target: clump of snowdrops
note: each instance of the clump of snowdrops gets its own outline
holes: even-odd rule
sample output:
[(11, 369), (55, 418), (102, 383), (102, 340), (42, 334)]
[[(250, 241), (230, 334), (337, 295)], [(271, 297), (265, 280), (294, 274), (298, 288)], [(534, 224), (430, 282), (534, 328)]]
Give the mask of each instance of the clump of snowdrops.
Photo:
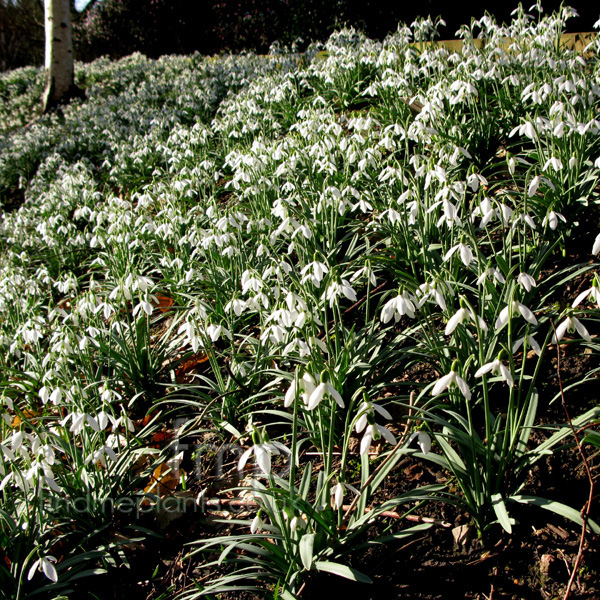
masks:
[[(188, 419), (187, 434), (204, 427), (245, 448), (238, 467), (256, 463), (259, 474), (247, 488), (250, 518), (231, 522), (232, 534), (193, 543), (189, 559), (205, 554), (208, 566), (222, 573), (185, 594), (188, 599), (234, 587), (293, 597), (320, 570), (365, 582), (369, 578), (346, 564), (348, 555), (365, 546), (364, 532), (381, 513), (404, 505), (407, 512), (428, 500), (451, 502), (467, 512), (482, 539), (492, 530), (513, 531), (512, 505), (535, 504), (580, 523), (579, 510), (526, 493), (524, 486), (533, 463), (571, 441), (566, 422), (549, 428), (542, 444), (532, 445), (538, 406), (557, 400), (545, 393), (539, 379), (550, 345), (566, 344), (597, 354), (598, 283), (594, 262), (600, 243), (590, 244), (587, 260), (548, 272), (597, 203), (600, 168), (599, 73), (593, 47), (583, 54), (559, 46), (560, 34), (572, 11), (566, 7), (556, 14), (535, 17), (518, 8), (511, 23), (503, 28), (487, 15), (460, 29), (462, 52), (451, 52), (433, 41), (443, 23), (421, 20), (375, 43), (352, 29), (334, 33), (321, 54), (223, 57), (174, 57), (152, 62), (137, 55), (116, 63), (102, 60), (78, 70), (88, 87), (88, 98), (23, 130), (7, 130), (1, 137), (0, 188), (8, 208), (1, 218), (0, 294), (2, 359), (2, 547), (9, 562), (0, 568), (18, 598), (47, 585), (57, 590), (126, 558), (114, 536), (117, 519), (106, 503), (122, 497), (148, 503), (147, 475), (167, 458), (148, 444), (163, 419)], [(445, 469), (453, 487), (427, 486), (378, 504), (377, 489), (395, 475), (393, 467), (409, 453)], [(400, 521), (387, 522), (383, 539), (392, 542), (415, 532)], [(573, 418), (575, 427), (593, 427), (600, 409), (588, 406)], [(178, 377), (178, 367), (193, 358), (202, 366), (191, 378)], [(581, 294), (566, 299), (561, 291), (572, 281), (585, 281)], [(192, 475), (171, 462), (182, 484), (190, 485)], [(571, 391), (593, 379), (593, 371), (571, 385)], [(77, 497), (88, 499), (85, 511), (75, 510)]]

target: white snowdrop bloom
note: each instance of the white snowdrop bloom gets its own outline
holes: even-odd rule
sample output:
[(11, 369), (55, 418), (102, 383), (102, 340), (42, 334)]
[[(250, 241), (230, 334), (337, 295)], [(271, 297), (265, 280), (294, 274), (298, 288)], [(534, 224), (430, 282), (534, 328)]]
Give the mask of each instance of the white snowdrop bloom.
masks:
[(556, 157), (552, 157), (547, 161), (542, 169), (545, 173), (550, 167), (556, 172), (557, 172), (563, 169), (563, 165), (561, 161), (557, 158)]
[(335, 510), (342, 508), (343, 504), (344, 492), (344, 488), (343, 483), (339, 482), (331, 489), (331, 493), (334, 497), (333, 508)]
[(511, 314), (519, 313), (525, 320), (534, 325), (537, 325), (537, 320), (531, 310), (519, 302), (517, 301), (513, 301), (505, 307), (500, 313), (495, 324), (495, 329), (500, 329), (507, 324)]
[(328, 266), (318, 261), (314, 261), (306, 265), (301, 271), (302, 279), (302, 283), (310, 280), (315, 287), (319, 288), (322, 281), (325, 275), (329, 270)]
[(415, 306), (408, 293), (405, 291), (388, 301), (383, 307), (380, 318), (383, 323), (387, 324), (393, 317), (397, 323), (403, 315), (406, 315), (413, 319), (415, 315)]
[(255, 460), (260, 469), (265, 475), (269, 475), (271, 472), (271, 455), (280, 455), (282, 452), (286, 454), (291, 454), (290, 450), (280, 442), (265, 442), (261, 443), (255, 444), (243, 453), (239, 460), (237, 468), (240, 472), (244, 467), (253, 452), (256, 459)]
[(563, 322), (557, 327), (555, 332), (552, 337), (552, 343), (557, 343), (562, 339), (567, 332), (571, 334), (578, 332), (585, 341), (591, 341), (591, 336), (583, 324), (574, 316), (567, 316)]
[(212, 342), (216, 342), (223, 335), (229, 339), (229, 341), (233, 339), (231, 334), (224, 326), (220, 325), (209, 324), (206, 330), (208, 335)]
[(528, 197), (533, 197), (536, 193), (538, 189), (541, 182), (541, 176), (537, 176), (533, 177), (533, 178), (529, 185), (527, 193)]
[(445, 254), (443, 258), (444, 261), (448, 261), (451, 256), (458, 250), (460, 255), (461, 260), (466, 267), (469, 267), (470, 263), (474, 260), (473, 252), (468, 246), (461, 242), (448, 250)]
[(344, 408), (345, 405), (341, 396), (337, 390), (328, 382), (320, 382), (310, 395), (306, 406), (307, 410), (311, 411), (318, 406), (325, 396), (329, 396), (334, 399), (340, 408)]
[(514, 387), (514, 380), (510, 371), (499, 359), (495, 360), (485, 364), (478, 369), (475, 373), (475, 377), (480, 377), (487, 373), (491, 373), (494, 375), (500, 376), (502, 380), (506, 381), (510, 387)]
[(536, 230), (537, 228), (534, 220), (532, 216), (527, 214), (518, 214), (513, 221), (513, 229), (522, 221), (526, 223), (531, 229)]
[(408, 441), (409, 446), (416, 437), (417, 439), (417, 443), (420, 449), (423, 454), (428, 454), (431, 449), (431, 439), (428, 433), (421, 431), (414, 431), (411, 435)]
[(467, 320), (470, 320), (479, 325), (480, 329), (487, 332), (488, 328), (482, 318), (474, 314), (470, 309), (462, 307), (449, 319), (445, 329), (445, 335), (451, 335), (459, 324), (463, 323)]
[(453, 293), (449, 285), (443, 282), (435, 281), (432, 283), (428, 282), (421, 284), (417, 290), (416, 294), (419, 299), (417, 303), (418, 308), (422, 308), (426, 301), (436, 302), (442, 310), (446, 310), (446, 303), (442, 291), (444, 291), (451, 296)]
[(58, 575), (54, 564), (58, 560), (53, 556), (47, 555), (38, 559), (34, 562), (29, 570), (27, 580), (32, 580), (36, 570), (41, 571), (46, 577), (55, 583), (58, 581)]
[(254, 518), (251, 523), (250, 530), (252, 534), (254, 534), (258, 532), (263, 528), (264, 524), (259, 512)]
[(107, 465), (106, 457), (108, 456), (110, 460), (116, 463), (118, 461), (118, 457), (112, 448), (108, 446), (102, 446), (91, 453), (87, 456), (84, 462), (86, 464), (100, 464), (104, 469)]
[(488, 185), (487, 179), (481, 175), (476, 173), (471, 173), (467, 178), (467, 184), (473, 192), (477, 192), (481, 184), (482, 185)]
[(517, 277), (517, 283), (523, 287), (528, 293), (533, 287), (537, 287), (537, 284), (533, 277), (526, 273), (521, 272)]
[(397, 443), (395, 436), (385, 427), (376, 423), (374, 423), (366, 426), (365, 432), (361, 441), (360, 450), (360, 455), (363, 456), (368, 454), (372, 441), (380, 439), (382, 437), (391, 445), (396, 445)]
[(593, 302), (597, 304), (600, 309), (600, 287), (598, 286), (598, 282), (597, 277), (595, 277), (591, 287), (579, 294), (572, 304), (573, 309), (574, 308), (580, 305), (586, 298), (589, 302)]
[(471, 392), (465, 380), (457, 374), (453, 368), (449, 373), (445, 375), (437, 381), (432, 390), (432, 396), (438, 396), (447, 389), (450, 389), (456, 386), (467, 400), (471, 400)]
[(592, 250), (592, 255), (596, 255), (600, 253), (600, 234), (598, 234), (595, 239)]
[(494, 267), (490, 266), (477, 278), (477, 285), (481, 285), (485, 280), (489, 278), (492, 282), (492, 283), (496, 282), (502, 284), (504, 284), (506, 281), (504, 277), (500, 271)]
[(513, 345), (512, 350), (513, 354), (515, 354), (519, 348), (523, 345), (526, 340), (527, 343), (534, 351), (538, 356), (541, 356), (541, 347), (532, 335), (527, 335), (515, 341)]
[(359, 269), (352, 275), (350, 279), (350, 283), (353, 283), (363, 276), (363, 274), (367, 276), (372, 286), (377, 287), (377, 279), (369, 263)]
[(292, 382), (285, 395), (284, 404), (286, 408), (292, 405), (295, 399), (297, 394), (299, 394), (305, 406), (308, 404), (308, 400), (317, 386), (315, 379), (308, 373), (304, 373), (302, 377), (298, 381), (298, 386), (296, 383), (295, 378)]
[(347, 280), (341, 279), (340, 283), (335, 281), (330, 284), (326, 292), (326, 297), (332, 309), (340, 295), (344, 295), (349, 300), (353, 302), (357, 302), (357, 297), (355, 291)]
[(133, 312), (133, 316), (136, 317), (141, 310), (148, 316), (152, 316), (153, 309), (152, 305), (145, 299), (140, 299), (139, 303), (134, 307)]
[(544, 226), (548, 225), (552, 231), (557, 228), (559, 219), (566, 223), (566, 218), (561, 214), (552, 210), (543, 218), (542, 225)]
[(233, 311), (236, 316), (241, 316), (247, 305), (245, 301), (235, 298), (226, 304), (224, 310), (227, 312)]

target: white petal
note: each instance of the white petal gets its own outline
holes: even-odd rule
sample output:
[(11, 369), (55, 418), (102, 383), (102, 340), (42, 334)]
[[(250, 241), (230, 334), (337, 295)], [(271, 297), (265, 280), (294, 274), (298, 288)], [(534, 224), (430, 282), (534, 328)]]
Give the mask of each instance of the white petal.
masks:
[(328, 382), (327, 386), (327, 390), (329, 394), (333, 397), (336, 402), (340, 407), (344, 409), (345, 405), (341, 396), (337, 390), (332, 386)]
[(456, 382), (459, 388), (463, 395), (467, 400), (471, 400), (471, 393), (469, 388), (467, 384), (464, 379), (463, 380), (460, 376), (456, 375)]
[(522, 304), (521, 303), (517, 303), (520, 314), (529, 322), (534, 325), (537, 325), (537, 320), (531, 310)]
[(392, 445), (396, 445), (397, 443), (396, 439), (392, 433), (386, 428), (380, 425), (376, 424), (376, 426), (379, 432), (386, 441)]
[(247, 461), (250, 456), (252, 452), (252, 448), (247, 449), (242, 455), (239, 460), (237, 469), (241, 471), (244, 467), (246, 465)]
[(487, 363), (480, 367), (475, 373), (475, 377), (480, 377), (484, 374), (488, 373), (493, 370), (496, 366), (496, 361), (492, 361), (492, 362)]
[(373, 408), (382, 416), (386, 419), (388, 420), (392, 420), (392, 415), (383, 407), (377, 404), (373, 404)]
[(334, 507), (333, 505), (334, 510), (337, 510), (343, 506), (344, 488), (342, 484), (338, 483), (335, 487), (333, 491), (334, 497)]
[(29, 570), (27, 579), (30, 580), (32, 579), (38, 566), (40, 563), (40, 559), (37, 559), (32, 565), (30, 569)]
[(590, 340), (591, 342), (591, 337), (589, 333), (585, 327), (577, 318), (573, 317), (572, 321), (575, 326), (576, 330), (578, 331), (582, 338), (589, 342)]
[(57, 582), (58, 578), (57, 572), (49, 557), (43, 557), (41, 560), (42, 571), (48, 578), (54, 582)]
[(576, 307), (583, 302), (583, 300), (587, 298), (588, 295), (592, 292), (592, 288), (586, 290), (577, 296), (572, 305), (574, 307)]
[(307, 408), (309, 410), (313, 410), (320, 403), (323, 398), (326, 388), (325, 383), (321, 382), (310, 395), (308, 399)]
[(362, 439), (361, 444), (360, 455), (363, 456), (368, 453), (371, 443), (373, 437), (372, 426), (368, 426), (366, 431)]
[(297, 381), (293, 380), (285, 395), (284, 403), (284, 407), (288, 407), (292, 405), (295, 399), (296, 395), (296, 382)]
[(553, 335), (552, 339), (552, 343), (556, 343), (562, 339), (567, 330), (570, 325), (570, 318), (567, 317), (558, 327)]
[(256, 461), (259, 467), (266, 475), (270, 474), (271, 470), (271, 453), (268, 448), (265, 447), (265, 445), (259, 444), (254, 447), (255, 451)]
[(432, 396), (436, 396), (442, 393), (448, 386), (453, 379), (454, 375), (452, 371), (438, 380), (432, 390)]
[(456, 329), (457, 325), (463, 321), (467, 314), (467, 309), (461, 308), (450, 318), (446, 326), (445, 331), (445, 335), (451, 335), (454, 330)]
[(501, 329), (508, 322), (509, 312), (509, 306), (507, 305), (501, 312), (495, 323), (495, 329)]

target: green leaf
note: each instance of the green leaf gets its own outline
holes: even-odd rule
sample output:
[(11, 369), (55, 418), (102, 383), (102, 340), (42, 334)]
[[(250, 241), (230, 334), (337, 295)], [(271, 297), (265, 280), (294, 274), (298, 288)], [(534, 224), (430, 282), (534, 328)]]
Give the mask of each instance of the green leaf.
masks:
[[(577, 510), (562, 503), (539, 497), (524, 495), (515, 495), (507, 499), (524, 504), (534, 505), (562, 516), (582, 526), (583, 522), (580, 514)], [(588, 528), (595, 534), (600, 534), (600, 526), (591, 519), (587, 519)]]
[(307, 462), (305, 470), (298, 491), (299, 495), (302, 499), (306, 501), (309, 491), (310, 487), (310, 483), (312, 471), (312, 462)]
[(492, 506), (500, 524), (504, 529), (507, 533), (511, 534), (512, 530), (511, 521), (506, 508), (502, 495), (498, 493), (491, 496), (492, 502)]
[(316, 561), (314, 564), (317, 570), (334, 574), (344, 578), (363, 583), (372, 583), (371, 579), (362, 573), (348, 566), (338, 563), (326, 561)]
[(304, 534), (300, 540), (299, 545), (300, 556), (303, 565), (306, 570), (311, 570), (313, 563), (313, 555), (314, 545), (316, 533)]
[(519, 431), (515, 452), (515, 457), (520, 457), (526, 452), (527, 444), (531, 435), (533, 425), (537, 411), (538, 403), (538, 395), (537, 390), (534, 390), (529, 400), (525, 417), (523, 424)]
[(595, 446), (599, 448), (600, 448), (600, 434), (592, 431), (585, 436), (582, 441), (583, 444), (587, 443)]

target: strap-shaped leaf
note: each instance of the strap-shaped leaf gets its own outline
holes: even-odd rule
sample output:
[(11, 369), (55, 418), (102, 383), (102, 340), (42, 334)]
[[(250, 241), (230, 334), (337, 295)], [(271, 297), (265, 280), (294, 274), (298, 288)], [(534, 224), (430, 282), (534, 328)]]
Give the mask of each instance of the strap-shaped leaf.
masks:
[(512, 534), (512, 527), (510, 518), (503, 499), (501, 494), (498, 493), (491, 496), (492, 502), (492, 506), (500, 524), (504, 529), (507, 533)]
[(350, 580), (365, 583), (372, 583), (372, 581), (369, 577), (354, 569), (345, 565), (338, 563), (326, 561), (316, 561), (314, 564), (316, 569), (323, 572), (328, 572)]
[(300, 540), (299, 547), (300, 557), (303, 565), (306, 570), (311, 570), (313, 563), (313, 558), (314, 544), (316, 535), (314, 532), (309, 534), (304, 534)]
[[(583, 522), (579, 511), (562, 503), (544, 498), (535, 496), (521, 495), (515, 495), (506, 499), (525, 504), (534, 505), (553, 512), (562, 516), (582, 526)], [(596, 534), (600, 534), (600, 526), (591, 519), (587, 519), (588, 528)]]

